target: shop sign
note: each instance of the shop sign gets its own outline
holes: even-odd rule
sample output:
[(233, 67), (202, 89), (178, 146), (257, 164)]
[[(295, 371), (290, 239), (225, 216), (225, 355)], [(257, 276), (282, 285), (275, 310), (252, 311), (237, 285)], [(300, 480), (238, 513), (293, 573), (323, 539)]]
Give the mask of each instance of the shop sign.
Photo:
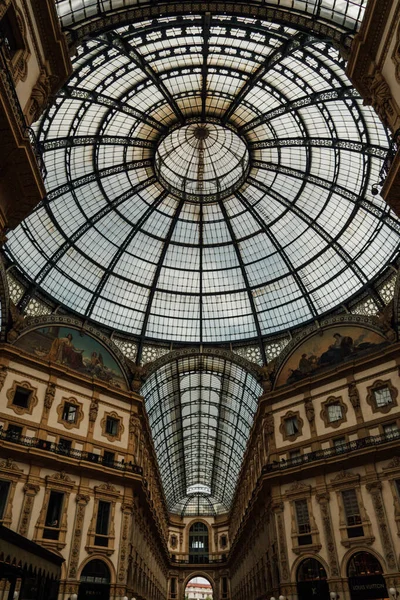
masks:
[(378, 600), (388, 598), (388, 594), (385, 581), (382, 575), (371, 576), (357, 577), (349, 577), (348, 582), (352, 600)]

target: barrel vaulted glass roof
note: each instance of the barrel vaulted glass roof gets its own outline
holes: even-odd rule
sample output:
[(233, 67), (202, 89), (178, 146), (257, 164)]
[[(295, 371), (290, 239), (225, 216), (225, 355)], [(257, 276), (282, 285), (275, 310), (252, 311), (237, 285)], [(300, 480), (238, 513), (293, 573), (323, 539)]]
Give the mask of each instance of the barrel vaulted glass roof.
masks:
[[(371, 183), (375, 183), (387, 148), (387, 135), (371, 108), (365, 107), (345, 76), (343, 62), (330, 41), (284, 25), (250, 18), (208, 14), (157, 18), (94, 34), (79, 47), (74, 62), (74, 74), (44, 114), (37, 131), (45, 152), (47, 197), (29, 218), (8, 236), (7, 253), (33, 284), (56, 301), (84, 317), (141, 339), (190, 343), (234, 342), (259, 339), (319, 318), (365, 288), (398, 253), (399, 223), (379, 196), (370, 196)], [(323, 2), (339, 10), (359, 11), (359, 3)], [(92, 7), (92, 3), (60, 2), (66, 16), (71, 7)]]
[(177, 359), (162, 367), (149, 377), (141, 390), (145, 398), (165, 494), (169, 508), (172, 512), (184, 514), (219, 514), (229, 510), (247, 441), (257, 406), (257, 402), (262, 390), (255, 378), (241, 367), (221, 357), (199, 355)]

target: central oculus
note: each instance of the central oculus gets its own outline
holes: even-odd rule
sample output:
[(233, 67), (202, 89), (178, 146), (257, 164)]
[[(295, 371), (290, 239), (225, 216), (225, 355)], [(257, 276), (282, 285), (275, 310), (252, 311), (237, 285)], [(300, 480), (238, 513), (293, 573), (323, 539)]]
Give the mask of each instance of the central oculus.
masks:
[(246, 145), (242, 138), (231, 129), (215, 123), (193, 123), (176, 129), (163, 138), (156, 151), (155, 165), (157, 174), (160, 181), (170, 192), (178, 196), (193, 200), (215, 201), (232, 193), (243, 183), (247, 176), (249, 169), (249, 153)]

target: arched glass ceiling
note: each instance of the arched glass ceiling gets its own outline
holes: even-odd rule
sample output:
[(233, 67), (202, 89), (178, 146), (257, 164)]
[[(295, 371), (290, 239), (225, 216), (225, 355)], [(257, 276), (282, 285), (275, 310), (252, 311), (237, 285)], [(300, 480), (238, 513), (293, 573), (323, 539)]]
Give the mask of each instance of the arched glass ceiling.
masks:
[[(399, 223), (379, 196), (370, 196), (371, 183), (375, 183), (387, 148), (387, 137), (373, 110), (363, 104), (345, 76), (341, 59), (330, 43), (282, 25), (246, 18), (207, 14), (165, 18), (133, 24), (95, 36), (78, 49), (73, 75), (44, 115), (37, 132), (45, 150), (48, 196), (29, 218), (9, 236), (6, 251), (32, 282), (58, 302), (88, 319), (143, 339), (193, 343), (231, 342), (261, 338), (313, 320), (340, 305), (369, 284), (399, 252)], [(190, 158), (198, 177), (194, 198), (177, 179), (181, 165), (174, 139), (192, 127), (207, 127), (206, 145), (217, 129), (224, 147), (235, 148), (235, 172), (219, 153), (215, 161), (200, 142)], [(168, 184), (155, 163), (171, 139), (175, 155), (168, 154), (170, 179)], [(204, 192), (212, 178), (215, 195)], [(249, 154), (240, 154), (245, 145)]]
[(220, 514), (229, 510), (247, 441), (257, 407), (258, 399), (262, 391), (255, 378), (241, 367), (221, 357), (198, 355), (180, 358), (165, 365), (149, 376), (142, 388), (158, 460), (163, 486), (169, 509), (173, 512), (181, 514)]
[[(280, 8), (294, 12), (302, 13), (311, 18), (324, 20), (340, 26), (351, 31), (358, 29), (365, 11), (367, 0), (259, 0), (255, 0), (251, 3), (256, 6), (260, 4)], [(63, 27), (67, 29), (78, 23), (91, 21), (97, 18), (101, 18), (114, 12), (120, 14), (125, 9), (147, 5), (139, 0), (56, 0), (57, 10)], [(163, 2), (153, 0), (152, 4), (164, 5)]]

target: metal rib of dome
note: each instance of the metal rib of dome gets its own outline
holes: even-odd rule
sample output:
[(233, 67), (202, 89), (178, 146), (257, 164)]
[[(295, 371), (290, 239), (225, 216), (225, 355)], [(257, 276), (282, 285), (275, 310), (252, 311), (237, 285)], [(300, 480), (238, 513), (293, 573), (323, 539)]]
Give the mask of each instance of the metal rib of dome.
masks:
[[(228, 15), (189, 15), (137, 23), (95, 36), (78, 49), (73, 75), (43, 117), (37, 132), (45, 150), (47, 198), (10, 237), (5, 251), (33, 283), (59, 303), (89, 319), (141, 338), (193, 343), (210, 343), (261, 338), (318, 318), (367, 286), (398, 253), (400, 227), (383, 200), (368, 193), (378, 175), (387, 147), (387, 137), (374, 112), (363, 104), (347, 79), (337, 52), (329, 42), (278, 24)], [(238, 137), (249, 151), (248, 164), (226, 197), (218, 187), (214, 199), (193, 199), (165, 184), (155, 165), (158, 147), (170, 135), (191, 126), (215, 128)], [(213, 179), (227, 177), (226, 165)]]

